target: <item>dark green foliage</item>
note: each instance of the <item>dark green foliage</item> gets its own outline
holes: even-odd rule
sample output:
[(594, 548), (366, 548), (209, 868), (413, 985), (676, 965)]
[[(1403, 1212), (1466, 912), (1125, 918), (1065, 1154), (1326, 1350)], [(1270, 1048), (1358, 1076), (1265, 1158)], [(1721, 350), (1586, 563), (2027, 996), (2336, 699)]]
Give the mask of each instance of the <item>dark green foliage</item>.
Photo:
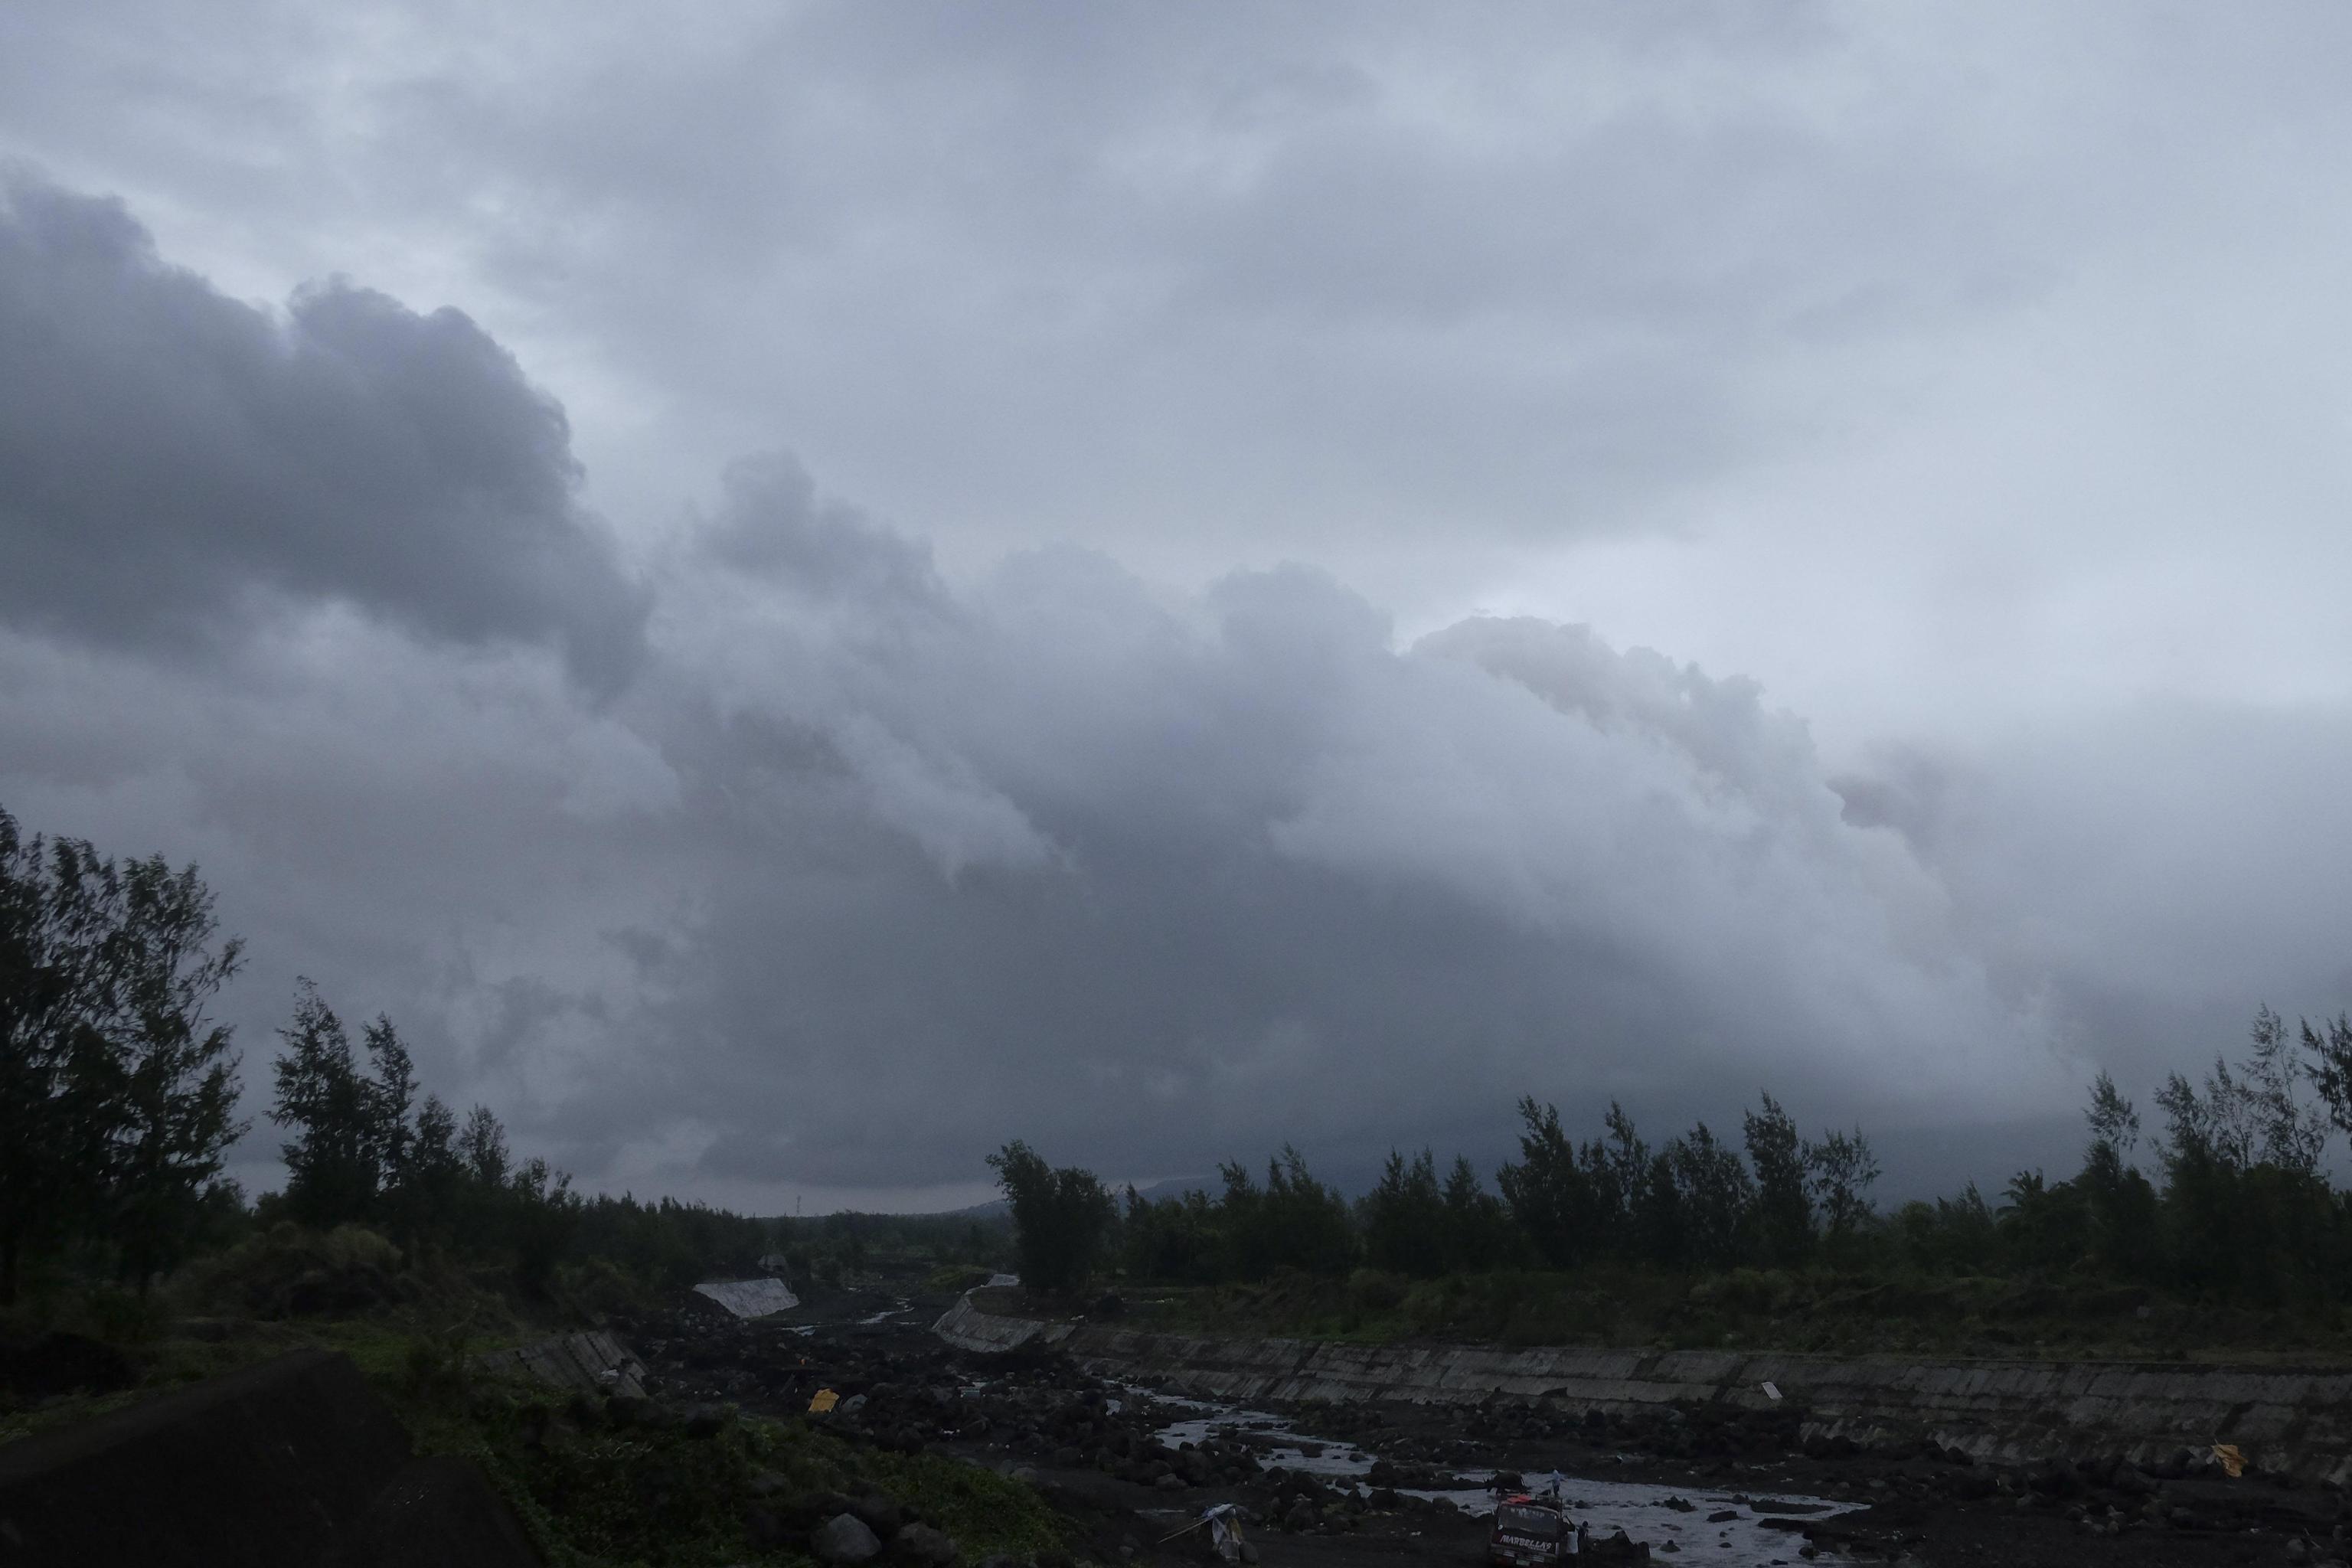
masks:
[(1130, 1184), (1125, 1193), (1121, 1253), (1123, 1266), (1131, 1277), (1186, 1284), (1210, 1284), (1221, 1279), (1223, 1250), (1219, 1210), (1204, 1194), (1196, 1190), (1156, 1202), (1146, 1202)]
[(2306, 1073), (2317, 1092), (2326, 1114), (2336, 1130), (2352, 1134), (2352, 1016), (2340, 1012), (2333, 1021), (2324, 1020), (2326, 1031), (2324, 1037), (2306, 1020), (2300, 1020), (2299, 1044), (2305, 1056)]
[(240, 945), (232, 939), (214, 947), (213, 896), (192, 867), (174, 873), (159, 857), (117, 864), (80, 840), (23, 838), (14, 818), (0, 809), (0, 1301), (14, 1300), (21, 1260), (76, 1239), (111, 1247), (120, 1272), (139, 1285), (174, 1261), (203, 1219), (206, 1187), (240, 1128), (233, 1120), (236, 1068), (227, 1028), (208, 1023), (204, 1008), (240, 964)]
[(1764, 1093), (1759, 1110), (1744, 1114), (1744, 1137), (1756, 1184), (1756, 1198), (1749, 1211), (1755, 1257), (1767, 1264), (1786, 1267), (1803, 1263), (1812, 1252), (1815, 1237), (1805, 1152), (1793, 1121), (1769, 1093)]
[(342, 1025), (309, 980), (299, 981), (293, 1022), (278, 1033), (287, 1049), (275, 1062), (276, 1093), (270, 1120), (294, 1131), (280, 1151), (289, 1176), (285, 1197), (294, 1218), (319, 1228), (373, 1219), (383, 1176), (380, 1086), (362, 1075)]
[(1510, 1214), (1544, 1261), (1557, 1268), (1571, 1268), (1595, 1254), (1597, 1206), (1587, 1173), (1579, 1166), (1575, 1149), (1563, 1130), (1556, 1106), (1539, 1104), (1531, 1097), (1523, 1097), (1517, 1107), (1524, 1125), (1520, 1137), (1521, 1161), (1501, 1166), (1496, 1179)]
[(1755, 1185), (1738, 1152), (1717, 1139), (1702, 1121), (1686, 1135), (1675, 1141), (1665, 1151), (1679, 1202), (1677, 1208), (1684, 1260), (1694, 1266), (1710, 1268), (1728, 1268), (1739, 1259), (1747, 1216), (1755, 1201)]
[(744, 1277), (756, 1272), (761, 1257), (780, 1249), (780, 1224), (667, 1198), (644, 1204), (626, 1194), (618, 1198), (598, 1195), (577, 1207), (570, 1241), (575, 1256), (607, 1259), (646, 1285), (682, 1289), (713, 1277)]
[(1672, 1153), (1662, 1150), (1650, 1157), (1641, 1175), (1632, 1208), (1628, 1254), (1672, 1268), (1686, 1267), (1692, 1248), (1683, 1195), (1675, 1181)]
[[(1240, 1161), (1217, 1167), (1224, 1187), (1215, 1197), (1198, 1191), (1148, 1204), (1129, 1186), (1119, 1256), (1131, 1277), (1190, 1284), (1219, 1284), (1231, 1279), (1267, 1279), (1284, 1270), (1339, 1278), (1364, 1261), (1364, 1243), (1345, 1196), (1313, 1176), (1298, 1151), (1286, 1145), (1266, 1165), (1263, 1188)], [(1444, 1260), (1450, 1245), (1491, 1249), (1496, 1235), (1478, 1225), (1487, 1219), (1474, 1174), (1468, 1190), (1439, 1192), (1433, 1159), (1424, 1154), (1413, 1163), (1393, 1158), (1390, 1195), (1367, 1198), (1367, 1214), (1383, 1212), (1383, 1244), (1421, 1260), (1421, 1268), (1464, 1268)], [(1456, 1234), (1448, 1227), (1454, 1203), (1470, 1218), (1470, 1226)]]
[(1015, 1140), (988, 1160), (1013, 1210), (1021, 1277), (1026, 1289), (1045, 1294), (1074, 1294), (1084, 1287), (1103, 1255), (1117, 1212), (1111, 1197), (1093, 1173), (1074, 1168), (1054, 1169), (1024, 1142)]
[(1300, 1152), (1288, 1144), (1268, 1163), (1266, 1184), (1261, 1189), (1253, 1183), (1245, 1167), (1236, 1163), (1220, 1168), (1226, 1187), (1220, 1205), (1222, 1232), (1225, 1251), (1223, 1278), (1263, 1280), (1277, 1268), (1296, 1268), (1317, 1274), (1343, 1274), (1354, 1268), (1360, 1256), (1349, 1204), (1337, 1189), (1324, 1184), (1309, 1174)]
[(1419, 1278), (1432, 1278), (1448, 1271), (1450, 1266), (1445, 1204), (1436, 1174), (1433, 1154), (1425, 1149), (1409, 1163), (1399, 1152), (1391, 1152), (1381, 1180), (1363, 1202), (1365, 1256), (1371, 1268)]
[(1448, 1281), (1539, 1263), (1569, 1279), (1625, 1278), (1632, 1272), (1788, 1279), (1830, 1274), (2096, 1282), (2182, 1289), (2260, 1305), (2326, 1302), (2352, 1286), (2352, 1196), (2332, 1193), (2320, 1171), (2328, 1130), (2352, 1116), (2352, 1021), (2293, 1032), (2267, 1007), (2257, 1014), (2245, 1059), (2218, 1063), (2200, 1087), (2175, 1076), (2157, 1096), (2166, 1117), (2158, 1184), (2135, 1163), (2139, 1112), (2104, 1073), (2092, 1085), (2084, 1119), (2092, 1135), (2079, 1173), (2066, 1181), (2027, 1170), (2010, 1178), (1997, 1212), (1972, 1183), (1955, 1197), (1910, 1202), (1882, 1218), (1871, 1198), (1881, 1167), (1868, 1137), (1857, 1128), (1807, 1140), (1770, 1094), (1742, 1120), (1747, 1158), (1701, 1124), (1654, 1151), (1620, 1104), (1607, 1106), (1598, 1138), (1577, 1144), (1555, 1107), (1522, 1098), (1518, 1158), (1499, 1169), (1499, 1201), (1459, 1157), (1441, 1187), (1433, 1153), (1391, 1153), (1379, 1182), (1357, 1207), (1354, 1247), (1338, 1228), (1344, 1209), (1286, 1148), (1261, 1188), (1242, 1164), (1223, 1166), (1224, 1192), (1145, 1204), (1129, 1193), (1121, 1255), (1130, 1277), (1187, 1284), (1264, 1281), (1287, 1272), (1327, 1280), (1355, 1274), (1334, 1331), (1353, 1332), (1354, 1315), (1389, 1313), (1381, 1290), (1427, 1303), (1415, 1280)]
[(417, 1103), (413, 1061), (389, 1018), (381, 1016), (363, 1032), (367, 1068), (362, 1071), (342, 1023), (308, 980), (299, 984), (293, 1023), (280, 1033), (288, 1049), (275, 1063), (277, 1095), (270, 1116), (293, 1134), (282, 1150), (289, 1176), (284, 1202), (289, 1216), (319, 1229), (353, 1223), (382, 1227), (409, 1249), (452, 1248), (468, 1257), (494, 1257), (509, 1264), (526, 1293), (544, 1294), (580, 1224), (581, 1200), (570, 1191), (570, 1177), (538, 1157), (514, 1162), (497, 1116), (478, 1105), (460, 1131), (454, 1111), (433, 1095)]
[(1808, 1142), (1804, 1147), (1808, 1195), (1822, 1222), (1822, 1240), (1835, 1259), (1853, 1257), (1864, 1226), (1874, 1215), (1868, 1194), (1880, 1173), (1880, 1167), (1865, 1136), (1857, 1128), (1852, 1134), (1832, 1131), (1818, 1142)]
[(1999, 1268), (2000, 1239), (1996, 1217), (1972, 1181), (1957, 1198), (1939, 1198), (1931, 1203), (1916, 1200), (1905, 1204), (1893, 1217), (1891, 1241), (1896, 1265), (1924, 1275), (1982, 1275)]
[(1517, 1263), (1526, 1247), (1500, 1198), (1486, 1191), (1468, 1158), (1457, 1155), (1443, 1190), (1447, 1271), (1452, 1272), (1481, 1272)]

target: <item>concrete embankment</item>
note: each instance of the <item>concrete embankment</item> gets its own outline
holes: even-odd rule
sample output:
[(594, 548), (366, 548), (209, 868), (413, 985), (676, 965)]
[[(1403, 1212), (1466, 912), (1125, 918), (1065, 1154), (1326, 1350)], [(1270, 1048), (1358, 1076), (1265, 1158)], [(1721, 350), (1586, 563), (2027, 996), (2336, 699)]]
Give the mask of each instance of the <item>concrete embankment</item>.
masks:
[(412, 1460), (406, 1431), (347, 1357), (322, 1352), (301, 1352), (0, 1449), (0, 1568), (536, 1568), (539, 1560), (519, 1523), (476, 1468), (457, 1459)]
[(1373, 1400), (1476, 1405), (1495, 1397), (1620, 1412), (1684, 1403), (1769, 1404), (1765, 1383), (1811, 1414), (1811, 1431), (1871, 1447), (1930, 1440), (2000, 1463), (2123, 1452), (2144, 1461), (2218, 1443), (2237, 1444), (2252, 1462), (2310, 1480), (2352, 1481), (2352, 1372), (2095, 1362), (1980, 1361), (1919, 1362), (1898, 1357), (1840, 1357), (1787, 1352), (1352, 1345), (1283, 1340), (1214, 1339), (1128, 1330), (1104, 1324), (1054, 1324), (987, 1313), (965, 1299), (936, 1325), (940, 1337), (969, 1350), (1003, 1350), (1052, 1342), (1097, 1373), (1152, 1381), (1198, 1397), (1234, 1401)]
[(559, 1335), (527, 1346), (477, 1355), (471, 1362), (476, 1369), (495, 1375), (524, 1375), (551, 1386), (595, 1394), (644, 1397), (646, 1367), (627, 1346), (608, 1331)]

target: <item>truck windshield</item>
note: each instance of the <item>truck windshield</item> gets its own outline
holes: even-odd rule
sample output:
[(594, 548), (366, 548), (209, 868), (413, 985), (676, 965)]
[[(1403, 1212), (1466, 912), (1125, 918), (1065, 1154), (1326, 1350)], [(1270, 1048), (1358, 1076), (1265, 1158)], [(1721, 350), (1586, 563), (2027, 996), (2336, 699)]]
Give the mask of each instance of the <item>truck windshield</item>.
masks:
[(1496, 1516), (1496, 1529), (1543, 1539), (1556, 1539), (1563, 1533), (1564, 1522), (1561, 1516), (1549, 1510), (1506, 1504), (1498, 1508)]

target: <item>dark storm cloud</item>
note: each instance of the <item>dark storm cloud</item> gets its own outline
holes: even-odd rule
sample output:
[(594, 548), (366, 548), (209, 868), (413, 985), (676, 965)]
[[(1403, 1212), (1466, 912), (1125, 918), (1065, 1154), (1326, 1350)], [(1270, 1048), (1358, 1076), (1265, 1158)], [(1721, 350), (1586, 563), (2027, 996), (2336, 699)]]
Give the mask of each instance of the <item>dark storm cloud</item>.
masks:
[[(1756, 682), (1549, 620), (1476, 617), (1408, 643), (1347, 568), (1222, 572), (1202, 589), (1166, 590), (1095, 549), (990, 551), (987, 570), (939, 571), (926, 537), (832, 495), (781, 453), (730, 465), (637, 591), (577, 506), (564, 416), (467, 320), (330, 284), (272, 316), (163, 263), (120, 208), (20, 184), (0, 239), (0, 800), (28, 825), (200, 860), (254, 956), (236, 1010), (256, 1081), (297, 972), (315, 974), (347, 1014), (392, 1011), (449, 1099), (487, 1101), (587, 1182), (772, 1205), (795, 1186), (864, 1190), (984, 1179), (980, 1156), (1015, 1134), (1114, 1175), (1189, 1173), (1289, 1140), (1342, 1167), (1423, 1141), (1499, 1153), (1517, 1094), (1555, 1099), (1585, 1126), (1615, 1096), (1657, 1125), (1728, 1117), (1769, 1086), (1812, 1125), (1852, 1119), (1963, 1143), (2067, 1111), (2091, 1060), (2147, 1070), (2205, 1055), (2254, 999), (2319, 1011), (2343, 983), (2344, 759), (2342, 718), (2229, 706), (1835, 767)], [(796, 295), (795, 399), (892, 407), (857, 437), (948, 496), (992, 464), (1025, 468), (1042, 491), (1093, 462), (1138, 513), (1229, 539), (1250, 520), (1202, 504), (1277, 465), (1333, 517), (1381, 528), (1391, 480), (1445, 495), (1492, 450), (1540, 451), (1542, 501), (1739, 448), (1754, 396), (1713, 378), (1715, 348), (1749, 343), (1746, 279), (1818, 341), (1921, 300), (1868, 287), (1898, 256), (1808, 281), (1859, 205), (1926, 225), (1939, 197), (1836, 179), (1798, 247), (1733, 255), (1754, 222), (1680, 216), (1644, 250), (1640, 184), (1656, 166), (1692, 171), (1664, 206), (1706, 208), (1701, 169), (1742, 151), (1718, 126), (1680, 143), (1654, 109), (1605, 115), (1647, 160), (1607, 202), (1601, 150), (1516, 153), (1625, 240), (1577, 252), (1556, 209), (1446, 241), (1516, 186), (1449, 209), (1444, 157), (1391, 147), (1401, 208), (1384, 226), (1359, 106), (1409, 121), (1414, 80), (1282, 79), (1202, 166), (1190, 131), (1106, 140), (1067, 190), (1116, 174), (1140, 193), (1094, 239), (1118, 249), (1155, 202), (1205, 243), (1170, 269), (1055, 271), (984, 217), (1005, 184), (949, 155), (1052, 74), (1024, 34), (1003, 75), (934, 58), (946, 110), (877, 163), (804, 169), (819, 199), (760, 201), (671, 226), (621, 201), (632, 243), (583, 247), (583, 292), (646, 301), (625, 331), (772, 368), (774, 339), (732, 331), (766, 256), (841, 258), (849, 298), (890, 300), (888, 353)], [(646, 151), (659, 188), (778, 95), (751, 55), (729, 60), (707, 130)], [(958, 200), (874, 225), (852, 198), (918, 163)], [(937, 318), (1067, 367), (1117, 361), (1115, 389), (929, 334)], [(867, 66), (907, 66), (864, 11), (814, 13)], [(743, 278), (673, 289), (713, 234), (742, 239)], [(1335, 410), (1411, 434), (1364, 463), (1323, 424)], [(1783, 132), (1752, 139), (1767, 195), (1815, 156)], [(864, 82), (775, 110), (876, 124)], [(2003, 256), (1954, 247), (1919, 288), (1946, 298)], [(576, 106), (531, 130), (585, 171)], [(1189, 439), (1224, 422), (1257, 443), (1227, 467)], [(1077, 85), (1115, 122), (1139, 66)], [(1825, 664), (1862, 668), (1877, 649), (1806, 626)], [(1546, 396), (1454, 397), (1497, 365)], [(608, 700), (587, 705), (536, 648), (551, 643)], [(1877, 604), (1878, 584), (1829, 573), (1841, 601)], [(943, 280), (976, 253), (995, 259), (964, 292)], [(1094, 310), (1140, 276), (1141, 313)], [(1748, 614), (1799, 620), (1747, 581)], [(179, 658), (238, 637), (247, 659)], [(1042, 157), (1076, 133), (1033, 122)], [(1546, 253), (1582, 268), (1553, 291)], [(1277, 220), (1315, 202), (1294, 246)], [(1450, 253), (1480, 280), (1451, 293)]]
[[(681, 780), (675, 839), (702, 868), (705, 899), (674, 947), (629, 939), (660, 976), (639, 1034), (673, 1043), (583, 1087), (567, 1117), (584, 1168), (621, 1166), (651, 1118), (681, 1130), (677, 1168), (699, 1181), (854, 1186), (967, 1178), (986, 1149), (1013, 1134), (1116, 1171), (1177, 1171), (1295, 1139), (1358, 1163), (1401, 1139), (1490, 1142), (1522, 1091), (1593, 1109), (1616, 1095), (1663, 1116), (1726, 1115), (1764, 1081), (1805, 1106), (1931, 1119), (2007, 1112), (2064, 1076), (2028, 1000), (2000, 993), (1946, 921), (1942, 892), (1893, 837), (1848, 826), (1801, 722), (1767, 708), (1756, 689), (1545, 623), (1475, 621), (1400, 651), (1383, 615), (1325, 574), (1296, 567), (1232, 575), (1200, 595), (1164, 599), (1099, 554), (1066, 549), (1013, 556), (972, 592), (945, 596), (908, 542), (866, 521), (747, 577), (717, 554), (750, 514), (803, 528), (814, 513), (796, 470), (773, 458), (746, 468), (656, 615), (656, 666), (634, 709)], [(749, 500), (745, 474), (794, 476), (764, 502)]]
[[(1618, 1096), (1660, 1116), (1727, 1115), (1761, 1082), (1822, 1112), (2001, 1116), (2055, 1071), (2047, 1032), (2025, 998), (1997, 986), (1901, 840), (1847, 823), (1803, 727), (1746, 683), (1540, 621), (1473, 620), (1402, 649), (1387, 616), (1328, 574), (1299, 565), (1230, 574), (1197, 594), (1160, 594), (1103, 553), (1066, 547), (1013, 553), (973, 584), (950, 584), (921, 542), (831, 496), (788, 454), (741, 458), (658, 561), (642, 661), (631, 589), (575, 513), (562, 416), (477, 328), (341, 284), (299, 296), (282, 324), (164, 265), (119, 207), (22, 185), (0, 237), (10, 369), (7, 690), (8, 804), (26, 822), (203, 850), (255, 952), (408, 1022), (428, 1079), (504, 1107), (519, 1132), (593, 1180), (758, 1192), (957, 1183), (1013, 1135), (1116, 1172), (1181, 1172), (1295, 1139), (1358, 1163), (1396, 1141), (1490, 1142), (1524, 1091), (1590, 1109)], [(235, 634), (234, 615), (267, 599), (352, 603), (382, 621), (296, 615), (252, 634), (263, 657), (210, 671), (137, 657)], [(583, 709), (548, 671), (473, 645), (554, 639), (614, 698)], [(133, 658), (76, 662), (73, 640), (104, 642)], [(433, 639), (469, 648), (465, 679)]]
[(625, 680), (641, 652), (643, 598), (573, 498), (578, 477), (562, 408), (526, 382), (512, 357), (456, 310), (419, 316), (391, 299), (338, 279), (298, 292), (281, 318), (223, 296), (202, 279), (161, 262), (145, 231), (117, 204), (67, 193), (17, 173), (0, 184), (0, 615), (100, 644), (168, 650), (231, 644), (286, 604), (342, 601), (433, 637), (469, 645), (514, 640), (554, 645), (585, 684), (608, 693)]
[[(148, 146), (179, 116), (218, 133), (173, 139), (170, 179), (309, 256), (383, 228), (409, 239), (388, 261), (462, 274), (514, 333), (549, 331), (604, 386), (572, 400), (595, 456), (598, 493), (666, 507), (734, 452), (786, 430), (837, 485), (925, 527), (959, 561), (1071, 534), (1203, 580), (1245, 554), (1379, 557), (1383, 594), (1443, 573), (1453, 604), (1490, 578), (1494, 552), (1654, 526), (1653, 509), (1840, 420), (1823, 383), (1866, 400), (1889, 377), (1842, 351), (2001, 315), (2046, 277), (2048, 194), (1947, 132), (1997, 81), (2000, 113), (2035, 113), (2034, 80), (1978, 71), (1967, 46), (1916, 21), (1874, 29), (1829, 5), (1773, 5), (1735, 22), (1688, 9), (1639, 21), (1581, 8), (1506, 7), (1463, 16), (1392, 5), (1334, 8), (1055, 6), (1014, 12), (824, 4), (711, 14), (649, 38), (623, 13), (526, 4), (478, 50), (454, 9), (365, 7), (315, 28), (194, 28), (170, 7), (117, 0), (118, 8), (21, 6), (24, 50), (71, 62), (72, 87), (0, 58), (0, 133), (26, 147)], [(88, 105), (141, 90), (113, 45), (126, 32), (171, 39), (153, 120), (88, 123)], [(1891, 59), (1902, 93), (1873, 91), (1869, 73)]]

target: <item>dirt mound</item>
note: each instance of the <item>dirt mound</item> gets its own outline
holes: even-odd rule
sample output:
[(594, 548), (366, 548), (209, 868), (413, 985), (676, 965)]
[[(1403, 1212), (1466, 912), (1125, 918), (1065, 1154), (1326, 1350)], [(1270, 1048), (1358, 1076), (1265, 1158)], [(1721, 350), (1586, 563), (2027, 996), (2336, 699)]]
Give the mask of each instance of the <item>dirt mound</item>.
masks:
[(476, 1474), (469, 1482), (439, 1463), (411, 1468), (406, 1432), (347, 1356), (312, 1350), (296, 1353), (0, 1449), (0, 1520), (6, 1525), (5, 1561), (32, 1568), (310, 1568), (342, 1561), (359, 1568), (447, 1563), (465, 1568), (530, 1568), (537, 1563), (512, 1518)]

